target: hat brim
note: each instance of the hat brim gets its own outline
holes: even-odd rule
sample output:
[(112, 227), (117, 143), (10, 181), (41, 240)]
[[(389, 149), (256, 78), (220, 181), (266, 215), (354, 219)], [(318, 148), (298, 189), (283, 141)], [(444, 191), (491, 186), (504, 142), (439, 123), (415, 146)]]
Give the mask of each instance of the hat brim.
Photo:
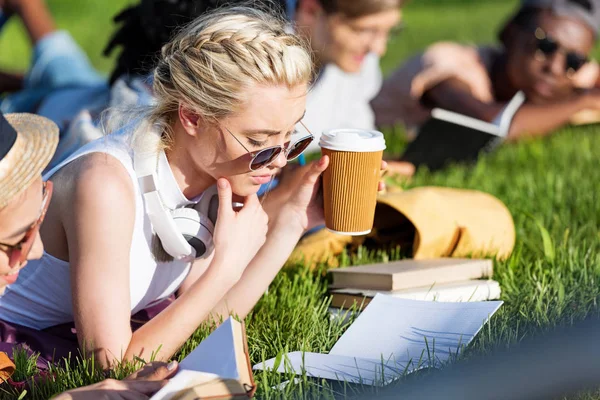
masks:
[(53, 122), (43, 117), (32, 114), (20, 113), (3, 115), (17, 132), (17, 139), (10, 150), (0, 162), (0, 208), (5, 207), (8, 203), (32, 184), (39, 177), (54, 155), (59, 139), (59, 129)]

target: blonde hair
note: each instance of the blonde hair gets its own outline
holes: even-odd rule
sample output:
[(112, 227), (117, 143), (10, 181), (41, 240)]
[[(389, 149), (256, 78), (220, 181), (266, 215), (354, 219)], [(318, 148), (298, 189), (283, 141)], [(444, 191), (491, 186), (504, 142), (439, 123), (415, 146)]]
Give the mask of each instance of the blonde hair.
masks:
[(285, 22), (281, 19), (263, 11), (246, 7), (230, 7), (203, 15), (184, 28), (167, 44), (162, 48), (162, 55), (154, 73), (153, 89), (156, 102), (145, 119), (152, 126), (159, 125), (163, 133), (163, 145), (168, 145), (172, 139), (170, 128), (181, 104), (206, 119), (216, 121), (241, 110), (245, 101), (244, 92), (257, 84), (294, 86), (308, 82), (312, 79), (313, 65), (309, 49), (305, 42), (297, 36), (285, 31)]

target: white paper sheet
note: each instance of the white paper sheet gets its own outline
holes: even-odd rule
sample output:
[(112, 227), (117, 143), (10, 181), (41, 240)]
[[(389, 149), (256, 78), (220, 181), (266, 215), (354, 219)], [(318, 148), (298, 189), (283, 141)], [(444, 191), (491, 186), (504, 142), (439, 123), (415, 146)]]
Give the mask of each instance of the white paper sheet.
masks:
[[(287, 354), (287, 358), (278, 366), (277, 371), (281, 373), (294, 371), (296, 374), (301, 375), (304, 368), (307, 376), (334, 380), (345, 381), (351, 383), (361, 383), (367, 385), (379, 385), (387, 383), (401, 375), (404, 372), (406, 365), (398, 360), (368, 360), (336, 355), (305, 352), (293, 352)], [(273, 370), (275, 359), (271, 359), (260, 365), (261, 369)]]
[[(502, 305), (502, 301), (486, 302), (447, 303), (409, 300), (378, 294), (334, 346), (329, 354), (304, 353), (304, 365), (302, 361), (302, 352), (289, 353), (287, 357), (289, 361), (289, 368), (298, 374), (302, 374), (303, 366), (309, 376), (352, 382), (359, 380), (364, 384), (386, 383), (402, 374), (405, 370), (409, 371), (425, 366), (435, 367), (449, 360), (451, 355), (455, 355), (474, 338), (485, 323)], [(264, 363), (255, 365), (254, 369), (269, 369), (273, 367), (275, 359), (271, 359)], [(285, 372), (283, 363), (278, 368), (278, 372)]]
[(410, 357), (417, 359), (423, 355), (429, 361), (441, 362), (447, 361), (451, 353), (456, 354), (460, 347), (465, 346), (472, 340), (491, 315), (495, 313), (502, 304), (502, 301), (449, 303), (410, 300), (381, 295), (377, 295), (331, 349), (330, 354), (369, 359), (389, 358), (393, 356), (397, 358)]

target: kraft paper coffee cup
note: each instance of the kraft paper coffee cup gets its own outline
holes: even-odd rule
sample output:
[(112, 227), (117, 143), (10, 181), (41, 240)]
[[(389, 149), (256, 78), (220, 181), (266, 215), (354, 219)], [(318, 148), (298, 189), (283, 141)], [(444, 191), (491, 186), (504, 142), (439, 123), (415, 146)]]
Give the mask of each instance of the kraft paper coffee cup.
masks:
[(323, 155), (329, 156), (330, 160), (329, 166), (323, 175), (324, 212), (327, 229), (333, 232), (348, 235), (364, 235), (370, 232), (373, 225), (383, 151), (385, 147), (385, 141), (382, 132), (364, 130), (348, 129), (337, 129), (324, 132), (319, 142)]

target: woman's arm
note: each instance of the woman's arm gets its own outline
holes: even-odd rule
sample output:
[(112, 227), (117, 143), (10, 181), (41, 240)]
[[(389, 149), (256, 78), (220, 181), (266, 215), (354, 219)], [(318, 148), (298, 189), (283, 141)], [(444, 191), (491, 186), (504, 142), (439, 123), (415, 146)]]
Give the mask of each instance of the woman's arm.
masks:
[[(155, 351), (157, 361), (168, 359), (188, 338), (235, 283), (249, 262), (264, 242), (267, 229), (267, 219), (257, 199), (249, 199), (240, 212), (234, 212), (231, 206), (231, 188), (225, 180), (225, 188), (219, 188), (220, 202), (219, 217), (215, 234), (215, 256), (205, 274), (195, 282), (175, 302), (133, 334), (130, 327), (130, 276), (129, 263), (131, 240), (133, 232), (135, 199), (129, 175), (114, 157), (99, 153), (88, 156), (76, 167), (79, 171), (73, 185), (71, 203), (74, 207), (64, 221), (69, 250), (75, 322), (81, 346), (94, 352), (103, 367), (109, 367), (116, 361), (129, 360), (137, 356), (148, 360)], [(256, 234), (248, 240), (250, 230)]]
[(241, 278), (213, 311), (215, 317), (226, 317), (232, 312), (243, 318), (249, 313), (266, 290), (288, 258), (304, 232), (308, 227), (316, 225), (316, 221), (322, 221), (322, 205), (315, 200), (318, 189), (318, 179), (322, 172), (327, 168), (329, 161), (327, 156), (305, 168), (303, 177), (299, 180), (292, 197), (287, 199), (281, 206), (277, 213), (273, 212), (270, 216), (270, 225), (266, 242), (245, 270)]
[[(574, 96), (571, 100), (543, 105), (523, 104), (516, 113), (511, 124), (508, 135), (509, 140), (514, 140), (526, 136), (544, 136), (561, 127), (568, 124), (573, 115), (585, 109), (600, 109), (600, 91), (594, 89)], [(466, 85), (456, 79), (451, 79), (441, 83), (428, 91), (424, 96), (424, 102), (429, 106), (442, 108), (490, 122), (500, 113), (505, 104), (497, 103), (484, 103), (472, 96)]]

